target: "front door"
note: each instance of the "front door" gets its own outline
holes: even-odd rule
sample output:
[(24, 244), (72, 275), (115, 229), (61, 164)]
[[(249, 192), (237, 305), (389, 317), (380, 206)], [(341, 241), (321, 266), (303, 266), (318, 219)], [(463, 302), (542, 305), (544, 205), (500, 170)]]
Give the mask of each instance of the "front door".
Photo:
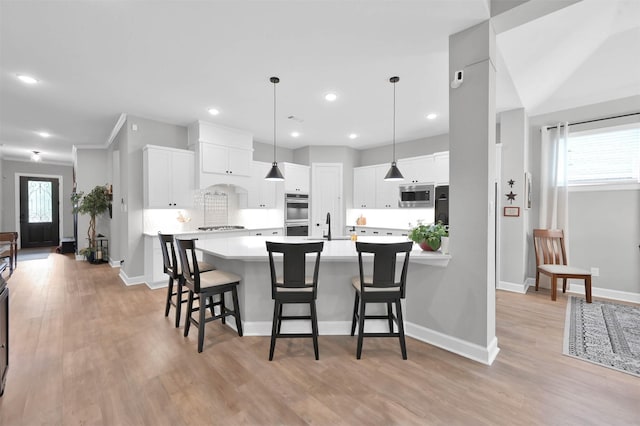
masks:
[(59, 180), (54, 178), (20, 176), (20, 239), (22, 248), (54, 246), (59, 245)]

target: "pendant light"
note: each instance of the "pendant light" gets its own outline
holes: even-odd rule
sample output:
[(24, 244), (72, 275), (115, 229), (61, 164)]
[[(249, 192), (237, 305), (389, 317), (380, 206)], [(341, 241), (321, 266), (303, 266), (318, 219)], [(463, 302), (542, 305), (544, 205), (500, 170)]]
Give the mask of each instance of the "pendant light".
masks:
[(274, 126), (273, 149), (273, 160), (272, 167), (268, 173), (265, 177), (265, 180), (272, 181), (283, 181), (284, 177), (280, 171), (277, 164), (276, 157), (276, 84), (280, 81), (278, 77), (271, 77), (270, 80), (273, 84), (274, 96), (273, 94), (274, 104), (274, 109), (273, 107), (274, 115)]
[(393, 135), (393, 156), (391, 166), (384, 178), (385, 181), (401, 181), (405, 179), (396, 165), (395, 142), (395, 133), (396, 111), (396, 84), (399, 80), (399, 77), (395, 76), (390, 78), (389, 82), (393, 83)]

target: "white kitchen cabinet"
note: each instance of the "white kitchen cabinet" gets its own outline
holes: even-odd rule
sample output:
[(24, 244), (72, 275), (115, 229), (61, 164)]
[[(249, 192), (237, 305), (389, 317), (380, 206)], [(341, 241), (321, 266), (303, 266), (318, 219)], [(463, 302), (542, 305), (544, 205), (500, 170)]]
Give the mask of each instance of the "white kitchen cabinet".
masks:
[(238, 148), (201, 142), (200, 144), (201, 162), (201, 172), (206, 173), (223, 174), (237, 176), (250, 176), (251, 172), (251, 167), (252, 151), (247, 149)]
[(353, 169), (353, 208), (357, 209), (360, 208), (376, 208), (376, 191), (373, 183), (375, 182), (376, 174), (376, 166), (366, 166), (364, 167), (358, 167)]
[(436, 185), (449, 185), (449, 151), (434, 153), (434, 181)]
[(375, 167), (375, 175), (374, 182), (370, 182), (370, 188), (375, 188), (375, 207), (378, 209), (385, 209), (396, 208), (398, 207), (399, 193), (399, 182), (395, 181), (385, 181), (384, 178), (389, 170), (390, 165), (379, 165)]
[(284, 178), (284, 189), (285, 193), (294, 193), (309, 194), (310, 190), (310, 166), (284, 162), (286, 163), (282, 163)]
[(245, 194), (240, 194), (240, 207), (252, 209), (271, 209), (276, 208), (277, 195), (279, 187), (283, 184), (276, 182), (268, 181), (264, 179), (271, 167), (271, 163), (259, 162), (253, 161), (251, 168), (251, 178), (245, 201)]
[(146, 145), (143, 150), (143, 180), (144, 204), (145, 208), (193, 208), (194, 173), (195, 156), (192, 151), (183, 150), (158, 146)]
[(429, 156), (424, 156), (409, 158), (398, 160), (397, 165), (404, 177), (404, 181), (400, 182), (400, 184), (407, 185), (418, 183), (433, 183), (435, 180), (435, 174), (434, 155), (427, 155)]

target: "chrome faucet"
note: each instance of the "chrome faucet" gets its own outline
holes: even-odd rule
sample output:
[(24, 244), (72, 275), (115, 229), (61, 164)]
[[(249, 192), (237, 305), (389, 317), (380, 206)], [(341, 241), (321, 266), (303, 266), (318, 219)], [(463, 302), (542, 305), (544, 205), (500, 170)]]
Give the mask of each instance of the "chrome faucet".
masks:
[(328, 234), (325, 236), (323, 237), (326, 237), (328, 241), (331, 241), (331, 219), (330, 212), (327, 213), (326, 223), (328, 226)]

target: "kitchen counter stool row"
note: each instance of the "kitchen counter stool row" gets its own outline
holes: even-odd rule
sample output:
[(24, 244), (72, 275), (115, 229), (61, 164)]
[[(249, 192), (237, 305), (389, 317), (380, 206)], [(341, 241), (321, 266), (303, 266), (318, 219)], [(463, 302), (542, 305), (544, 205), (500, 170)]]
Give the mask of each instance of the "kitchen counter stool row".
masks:
[[(357, 359), (360, 359), (364, 337), (398, 337), (403, 359), (407, 359), (401, 304), (401, 299), (405, 298), (406, 280), (412, 241), (398, 243), (379, 243), (357, 242), (359, 274), (351, 280), (355, 295), (351, 332), (353, 337), (358, 326)], [(204, 339), (204, 327), (206, 322), (221, 319), (224, 324), (226, 316), (234, 316), (239, 336), (243, 335), (237, 291), (241, 276), (219, 270), (212, 265), (197, 261), (194, 240), (175, 239), (180, 261), (178, 265), (173, 235), (159, 234), (163, 253), (164, 271), (169, 277), (165, 314), (167, 316), (172, 305), (176, 307), (176, 318), (175, 327), (179, 326), (182, 304), (187, 302), (187, 311), (184, 336), (188, 336), (190, 324), (198, 325), (198, 352), (202, 352)], [(274, 304), (269, 360), (273, 360), (276, 338), (313, 338), (315, 360), (319, 360), (317, 312), (316, 305), (320, 259), (324, 245), (322, 241), (303, 243), (287, 243), (266, 241), (266, 249), (269, 257), (272, 297)], [(281, 333), (282, 320), (311, 320), (311, 333)], [(388, 321), (389, 331), (382, 333), (364, 333), (365, 319), (384, 319)], [(285, 304), (309, 304), (310, 316), (284, 315)], [(366, 303), (381, 303), (387, 306), (387, 315), (365, 315)], [(225, 306), (224, 296), (225, 292), (232, 292), (233, 311)], [(396, 260), (399, 255), (404, 257), (400, 273), (396, 275)], [(373, 262), (363, 262), (363, 254), (373, 254)], [(306, 271), (307, 255), (313, 266), (313, 271)], [(198, 300), (198, 307), (194, 308), (194, 300)], [(193, 317), (193, 312), (198, 312), (198, 318)], [(217, 306), (220, 314), (214, 313)], [(214, 295), (220, 299), (214, 302)], [(211, 315), (206, 317), (207, 309)]]

